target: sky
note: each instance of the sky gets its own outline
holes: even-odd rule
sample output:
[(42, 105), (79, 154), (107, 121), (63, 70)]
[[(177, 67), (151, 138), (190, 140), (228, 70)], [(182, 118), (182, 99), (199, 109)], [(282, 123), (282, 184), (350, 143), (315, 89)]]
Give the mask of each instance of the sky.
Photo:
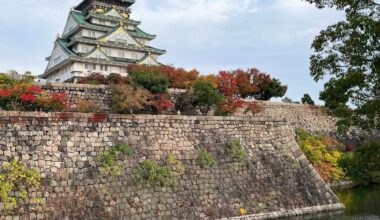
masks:
[[(319, 10), (312, 5), (301, 0), (137, 0), (132, 9), (132, 18), (142, 22), (140, 27), (147, 32), (158, 36), (151, 45), (158, 48), (167, 50), (167, 54), (159, 58), (162, 63), (190, 69), (197, 68), (202, 74), (217, 73), (221, 70), (247, 69), (255, 67), (282, 81), (290, 87), (286, 96), (299, 101), (304, 93), (309, 93), (313, 99), (318, 100), (319, 93), (323, 88), (323, 82), (315, 83), (311, 77), (309, 69), (309, 58), (312, 53), (311, 44), (316, 35), (327, 26), (344, 19), (344, 15), (332, 9)], [(21, 73), (31, 71), (37, 75), (42, 74), (47, 64), (44, 58), (50, 56), (54, 41), (58, 33), (62, 33), (70, 8), (79, 4), (82, 0), (20, 0), (14, 1), (0, 0), (1, 9), (0, 18), (0, 73), (13, 69)]]

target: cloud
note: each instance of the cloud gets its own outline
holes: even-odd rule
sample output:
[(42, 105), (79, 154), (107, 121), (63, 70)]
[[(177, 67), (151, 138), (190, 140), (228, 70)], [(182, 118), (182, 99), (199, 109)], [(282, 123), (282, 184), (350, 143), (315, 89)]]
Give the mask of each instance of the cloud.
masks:
[[(162, 63), (172, 64), (189, 69), (196, 68), (205, 73), (215, 73), (219, 70), (226, 69), (256, 67), (273, 75), (289, 85), (289, 96), (294, 99), (298, 99), (304, 93), (309, 91), (316, 99), (321, 86), (314, 83), (308, 74), (309, 58), (311, 53), (310, 44), (317, 33), (328, 25), (342, 19), (342, 14), (330, 9), (319, 10), (302, 0), (158, 0), (137, 0), (132, 10), (132, 18), (142, 21), (141, 28), (149, 33), (156, 34), (158, 38), (152, 42), (152, 46), (168, 50), (167, 54), (161, 58)], [(16, 69), (20, 71), (31, 70), (37, 74), (41, 74), (46, 66), (45, 57), (50, 55), (56, 34), (63, 30), (70, 8), (78, 4), (82, 0), (20, 0), (14, 1), (0, 0), (2, 11), (0, 15), (0, 51), (0, 70)]]

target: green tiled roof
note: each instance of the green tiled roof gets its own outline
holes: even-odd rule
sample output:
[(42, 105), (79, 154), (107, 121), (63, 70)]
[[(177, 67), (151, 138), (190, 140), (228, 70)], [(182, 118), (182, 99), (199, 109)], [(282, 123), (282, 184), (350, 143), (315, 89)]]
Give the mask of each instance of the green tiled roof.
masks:
[(139, 51), (149, 52), (159, 54), (165, 54), (166, 52), (167, 51), (156, 48), (148, 46), (140, 47), (134, 45), (118, 44), (120, 43), (110, 42), (100, 42), (94, 39), (89, 38), (85, 37), (79, 37), (81, 38), (76, 38), (69, 42), (67, 45), (70, 46), (74, 45), (76, 43), (87, 43), (96, 45), (113, 47), (117, 48), (128, 49)]
[[(90, 18), (91, 17), (102, 19), (106, 20), (119, 22), (120, 20), (120, 18), (112, 17), (113, 16), (108, 16), (94, 12), (90, 12), (87, 16), (86, 19)], [(136, 25), (142, 24), (141, 23), (140, 21), (136, 21), (131, 19), (123, 19), (123, 22), (127, 24)]]
[[(85, 19), (86, 19), (82, 13), (78, 11), (71, 11), (70, 16), (72, 16), (78, 24), (82, 27), (88, 28), (90, 29), (102, 31), (107, 32), (112, 32), (114, 29), (115, 28), (92, 24), (86, 21)], [(149, 34), (136, 27), (136, 28), (134, 31), (128, 30), (128, 33), (135, 37), (138, 37), (150, 39), (153, 39), (157, 36)], [(66, 38), (76, 31), (75, 29), (69, 33), (62, 37)]]
[(61, 39), (58, 39), (57, 42), (58, 44), (65, 53), (69, 56), (77, 56), (77, 54), (76, 54), (69, 49), (67, 47), (67, 43)]

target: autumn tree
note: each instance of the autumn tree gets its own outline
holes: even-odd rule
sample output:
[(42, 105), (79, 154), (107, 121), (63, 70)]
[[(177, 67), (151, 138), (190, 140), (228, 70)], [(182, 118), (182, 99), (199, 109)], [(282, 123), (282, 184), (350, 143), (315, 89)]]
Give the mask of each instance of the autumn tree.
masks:
[(227, 97), (232, 97), (238, 94), (239, 90), (238, 86), (238, 82), (236, 79), (236, 78), (232, 72), (225, 71), (221, 71), (218, 76), (217, 79), (218, 89), (220, 93)]
[(152, 98), (151, 93), (147, 90), (141, 87), (136, 87), (129, 85), (125, 85), (119, 84), (113, 86), (112, 93), (112, 103), (111, 107), (114, 112), (121, 113), (128, 113), (132, 114), (142, 110), (147, 106)]
[(312, 45), (315, 54), (311, 56), (311, 75), (317, 81), (327, 78), (328, 80), (323, 91), (320, 96), (321, 100), (325, 101), (327, 107), (333, 111), (341, 119), (338, 123), (338, 127), (340, 131), (346, 131), (353, 126), (358, 126), (365, 130), (380, 129), (380, 17), (380, 4), (373, 0), (306, 0), (319, 8), (332, 7), (345, 12), (346, 16), (345, 20), (332, 25), (322, 31), (315, 39)]
[(159, 76), (166, 77), (169, 81), (169, 87), (174, 88), (184, 89), (188, 88), (197, 80), (199, 76), (199, 72), (198, 71), (194, 69), (190, 71), (188, 71), (182, 68), (177, 68), (170, 66), (165, 65), (161, 66), (138, 65), (133, 64), (128, 66), (128, 71), (130, 74), (141, 73), (149, 74)]

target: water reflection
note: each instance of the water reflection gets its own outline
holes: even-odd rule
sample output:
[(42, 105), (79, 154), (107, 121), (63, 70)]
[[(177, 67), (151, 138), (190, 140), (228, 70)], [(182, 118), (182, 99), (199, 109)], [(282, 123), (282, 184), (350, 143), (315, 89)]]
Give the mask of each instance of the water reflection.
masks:
[(337, 195), (345, 205), (346, 209), (340, 212), (325, 213), (316, 215), (309, 216), (305, 216), (289, 218), (289, 220), (380, 220), (380, 185), (375, 186), (361, 187), (350, 189), (340, 190), (336, 192)]

